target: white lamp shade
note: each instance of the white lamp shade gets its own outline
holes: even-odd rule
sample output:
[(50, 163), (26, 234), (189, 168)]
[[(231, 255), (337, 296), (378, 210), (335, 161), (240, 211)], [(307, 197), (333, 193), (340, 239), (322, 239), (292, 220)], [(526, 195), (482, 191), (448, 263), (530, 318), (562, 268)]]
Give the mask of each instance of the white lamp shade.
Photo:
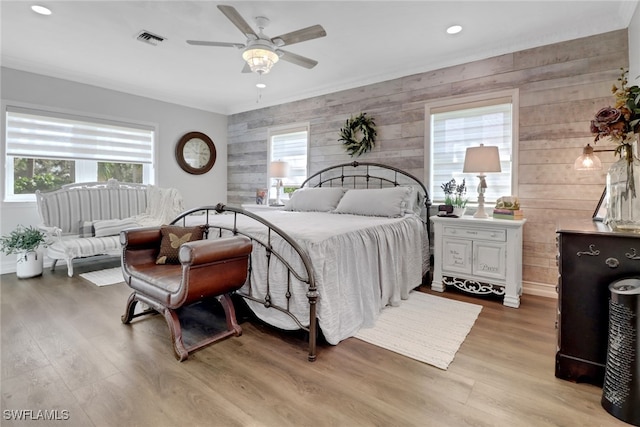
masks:
[(270, 178), (286, 178), (289, 174), (289, 166), (288, 162), (284, 161), (273, 161), (270, 165)]
[(481, 144), (477, 147), (470, 147), (466, 149), (463, 171), (465, 173), (476, 173), (497, 172), (501, 172), (501, 167), (498, 146), (485, 146)]

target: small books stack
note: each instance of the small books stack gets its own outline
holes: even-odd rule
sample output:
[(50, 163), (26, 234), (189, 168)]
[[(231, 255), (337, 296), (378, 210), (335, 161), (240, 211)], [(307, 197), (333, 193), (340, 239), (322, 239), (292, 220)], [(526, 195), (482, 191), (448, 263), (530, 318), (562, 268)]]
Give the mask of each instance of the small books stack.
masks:
[(495, 208), (493, 211), (493, 218), (498, 219), (516, 220), (520, 220), (524, 219), (524, 215), (522, 210), (518, 209), (513, 209)]

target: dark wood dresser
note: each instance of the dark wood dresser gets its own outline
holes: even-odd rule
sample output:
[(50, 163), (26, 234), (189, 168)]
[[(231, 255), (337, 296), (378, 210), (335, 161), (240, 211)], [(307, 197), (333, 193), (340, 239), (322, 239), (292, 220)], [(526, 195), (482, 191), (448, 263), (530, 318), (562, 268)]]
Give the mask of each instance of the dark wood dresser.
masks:
[(640, 234), (613, 231), (602, 223), (589, 220), (568, 220), (559, 222), (557, 229), (559, 280), (558, 281), (558, 301), (557, 326), (558, 347), (556, 358), (555, 377), (602, 386), (605, 372), (608, 330), (608, 306), (610, 297), (609, 284), (619, 279), (640, 276)]

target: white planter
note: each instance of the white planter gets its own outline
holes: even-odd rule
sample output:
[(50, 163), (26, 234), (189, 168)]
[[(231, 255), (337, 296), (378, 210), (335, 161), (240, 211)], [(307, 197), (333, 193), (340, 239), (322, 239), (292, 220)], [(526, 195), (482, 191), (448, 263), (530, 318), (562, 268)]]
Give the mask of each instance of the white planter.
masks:
[(43, 269), (43, 260), (44, 256), (41, 250), (26, 252), (17, 254), (16, 274), (18, 278), (28, 278), (42, 275)]
[(453, 210), (453, 214), (459, 217), (462, 217), (466, 211), (466, 207), (454, 207)]

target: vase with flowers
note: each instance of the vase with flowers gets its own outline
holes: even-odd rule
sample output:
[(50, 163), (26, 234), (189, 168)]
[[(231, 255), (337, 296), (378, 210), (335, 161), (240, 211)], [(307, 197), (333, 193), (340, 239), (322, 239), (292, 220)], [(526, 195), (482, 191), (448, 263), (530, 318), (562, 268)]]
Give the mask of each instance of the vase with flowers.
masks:
[(612, 90), (616, 100), (615, 106), (603, 108), (597, 112), (595, 119), (591, 121), (590, 131), (595, 135), (594, 144), (604, 136), (616, 143), (615, 154), (621, 158), (611, 166), (607, 174), (607, 190), (608, 200), (607, 213), (603, 221), (614, 229), (623, 230), (640, 231), (640, 141), (638, 135), (640, 131), (640, 86), (628, 86), (627, 71), (623, 69), (622, 75), (618, 80), (621, 86), (613, 85)]
[(464, 214), (468, 200), (466, 197), (466, 183), (464, 178), (461, 184), (457, 184), (455, 179), (451, 179), (450, 181), (441, 185), (441, 187), (445, 195), (445, 205), (453, 206), (453, 214), (460, 217)]

